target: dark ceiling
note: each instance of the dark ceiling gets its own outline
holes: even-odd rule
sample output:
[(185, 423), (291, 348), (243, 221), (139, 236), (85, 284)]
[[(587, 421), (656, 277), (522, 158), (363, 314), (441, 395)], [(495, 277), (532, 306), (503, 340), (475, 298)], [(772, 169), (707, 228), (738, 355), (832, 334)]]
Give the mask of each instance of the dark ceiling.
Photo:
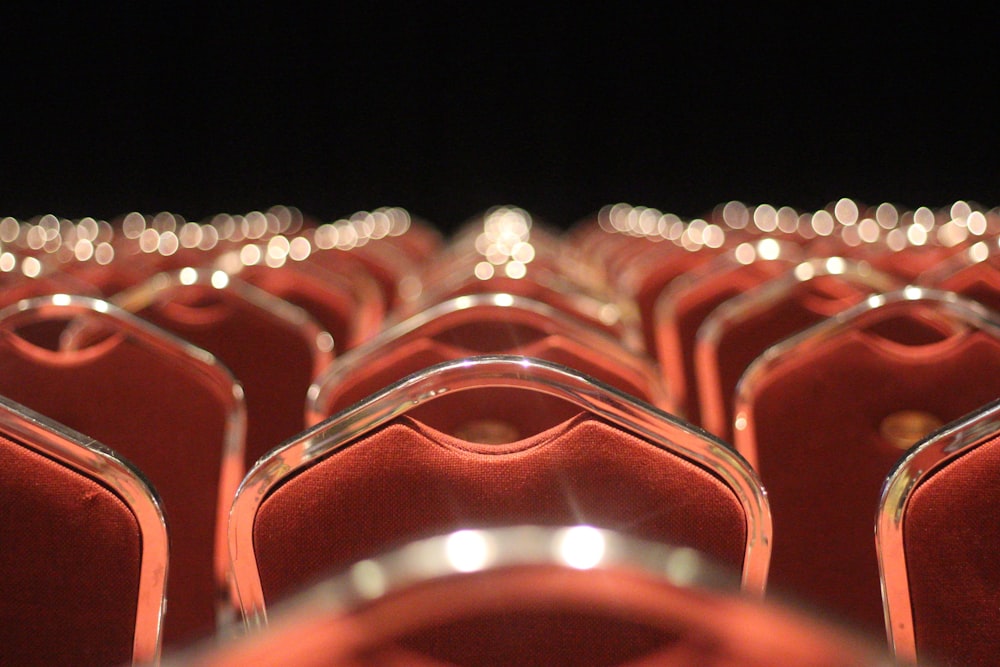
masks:
[(830, 5), (826, 17), (764, 15), (754, 10), (707, 6), (698, 17), (669, 9), (592, 12), (546, 7), (473, 9), (473, 4), (444, 3), (398, 10), (371, 3), (362, 8), (317, 10), (242, 8), (182, 12), (134, 7), (101, 17), (85, 9), (35, 9), (0, 18), (3, 87), (0, 99), (0, 215), (112, 216), (131, 210), (171, 210), (192, 219), (286, 203), (326, 220), (383, 205), (399, 205), (448, 229), (493, 204), (517, 204), (563, 228), (608, 203), (627, 201), (693, 217), (728, 199), (815, 209), (844, 195), (866, 202), (940, 206), (961, 198), (1000, 205), (996, 95), (999, 72), (985, 17), (893, 16), (850, 16)]

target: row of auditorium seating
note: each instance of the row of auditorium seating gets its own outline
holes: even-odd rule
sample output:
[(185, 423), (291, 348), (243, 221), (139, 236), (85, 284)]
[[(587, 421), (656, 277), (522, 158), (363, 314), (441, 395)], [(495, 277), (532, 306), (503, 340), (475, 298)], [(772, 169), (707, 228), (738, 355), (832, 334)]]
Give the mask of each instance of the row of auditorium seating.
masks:
[(898, 659), (970, 664), (996, 653), (997, 576), (988, 556), (998, 543), (986, 506), (1000, 487), (990, 458), (1000, 394), (999, 214), (960, 202), (942, 211), (867, 208), (844, 199), (813, 214), (729, 202), (704, 219), (686, 220), (648, 208), (613, 205), (559, 234), (514, 207), (492, 208), (448, 239), (396, 207), (319, 225), (288, 207), (194, 223), (166, 213), (120, 220), (0, 220), (0, 386), (5, 524), (0, 570), (13, 585), (0, 606), (12, 622), (0, 629), (5, 663), (113, 664), (150, 661), (244, 625), (249, 633), (269, 631), (269, 607), (329, 574), (421, 537), (464, 528), (590, 524), (652, 542), (690, 548), (736, 573), (746, 596), (777, 590), (827, 611), (872, 637), (886, 634)]

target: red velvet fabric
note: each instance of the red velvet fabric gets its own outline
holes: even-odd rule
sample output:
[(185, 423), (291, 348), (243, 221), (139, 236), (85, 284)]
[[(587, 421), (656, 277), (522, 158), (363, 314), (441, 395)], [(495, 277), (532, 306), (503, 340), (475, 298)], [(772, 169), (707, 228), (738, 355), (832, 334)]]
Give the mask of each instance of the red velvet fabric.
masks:
[(222, 454), (226, 400), (194, 367), (163, 356), (119, 334), (79, 352), (50, 352), (29, 346), (12, 334), (0, 333), (0, 393), (109, 446), (136, 465), (146, 475), (162, 497), (170, 538), (170, 570), (167, 593), (170, 602), (164, 628), (166, 641), (182, 641), (211, 632), (215, 626), (216, 589), (213, 558), (219, 477)]
[(179, 286), (170, 301), (140, 310), (139, 316), (213, 354), (229, 368), (244, 387), (247, 409), (246, 468), (250, 468), (256, 460), (288, 438), (301, 432), (305, 426), (304, 413), (307, 389), (318, 371), (310, 342), (297, 326), (229, 292), (206, 286)]
[(320, 575), (419, 536), (472, 526), (526, 524), (558, 525), (589, 523), (660, 541), (692, 546), (737, 569), (742, 566), (746, 536), (746, 517), (734, 494), (714, 475), (674, 455), (592, 417), (581, 415), (545, 432), (503, 446), (477, 445), (436, 431), (404, 416), (336, 451), (285, 482), (262, 503), (254, 527), (255, 547), (265, 598), (271, 602)]
[(138, 598), (141, 537), (135, 516), (114, 493), (84, 475), (10, 440), (0, 437), (0, 632), (0, 663), (7, 665), (117, 665), (131, 661)]
[(775, 536), (769, 583), (771, 590), (788, 591), (815, 601), (877, 634), (884, 631), (878, 571), (873, 536), (873, 524), (883, 480), (903, 453), (881, 438), (880, 425), (887, 416), (901, 410), (925, 411), (947, 423), (1000, 396), (1000, 341), (978, 332), (928, 346), (913, 347), (891, 343), (851, 329), (808, 352), (789, 353), (767, 376), (759, 377), (750, 405), (752, 437), (756, 442), (758, 469), (771, 501)]
[(694, 361), (695, 340), (698, 329), (711, 312), (725, 301), (788, 270), (790, 265), (784, 261), (758, 261), (747, 265), (737, 265), (728, 270), (706, 273), (670, 296), (674, 314), (671, 322), (656, 322), (657, 355), (671, 394), (678, 403), (679, 410), (689, 422), (701, 424), (701, 418)]
[(655, 314), (656, 301), (673, 280), (718, 256), (720, 251), (706, 248), (696, 252), (668, 246), (661, 243), (645, 252), (642, 257), (636, 258), (635, 265), (641, 269), (642, 274), (634, 291), (633, 297), (639, 310), (645, 346), (649, 354), (659, 357), (660, 350), (657, 345)]
[[(707, 412), (703, 416), (704, 426), (728, 442), (732, 441), (733, 401), (737, 384), (743, 373), (756, 358), (772, 345), (863, 299), (869, 292), (835, 277), (824, 277), (802, 283), (765, 309), (722, 330), (711, 355), (715, 361), (707, 367), (696, 367), (697, 374), (714, 373), (717, 389), (713, 392), (712, 385), (699, 381), (700, 408)], [(707, 413), (710, 408), (711, 419)]]
[(980, 262), (942, 280), (936, 287), (954, 292), (977, 301), (1000, 314), (1000, 271), (991, 262)]
[(240, 278), (266, 292), (302, 308), (312, 316), (322, 328), (333, 336), (337, 350), (343, 351), (354, 347), (375, 332), (384, 317), (385, 310), (380, 298), (371, 303), (358, 303), (355, 295), (351, 293), (347, 286), (298, 269), (293, 264), (280, 267), (255, 266), (245, 267), (239, 274)]
[[(341, 377), (320, 409), (329, 416), (377, 392), (408, 375), (442, 362), (487, 353), (521, 354), (560, 364), (601, 381), (641, 400), (649, 402), (653, 399), (648, 380), (632, 370), (616, 364), (597, 350), (585, 347), (566, 337), (555, 335), (546, 336), (538, 330), (489, 321), (454, 329), (433, 338), (417, 337), (399, 342)], [(557, 415), (564, 412), (554, 407)]]
[(1000, 654), (1000, 524), (995, 516), (1000, 502), (1000, 437), (996, 437), (953, 460), (924, 480), (913, 492), (903, 520), (903, 533), (918, 658), (931, 657), (943, 665), (995, 665)]

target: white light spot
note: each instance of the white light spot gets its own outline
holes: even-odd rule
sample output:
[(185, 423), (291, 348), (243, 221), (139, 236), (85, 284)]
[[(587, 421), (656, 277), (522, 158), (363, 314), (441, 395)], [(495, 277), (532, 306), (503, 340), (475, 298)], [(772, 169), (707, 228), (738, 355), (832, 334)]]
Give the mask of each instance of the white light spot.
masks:
[(369, 599), (374, 599), (383, 595), (387, 589), (387, 577), (382, 567), (372, 560), (365, 560), (357, 563), (351, 567), (350, 577), (360, 595)]
[(499, 306), (504, 307), (510, 307), (514, 305), (514, 299), (513, 295), (505, 293), (500, 293), (495, 295), (494, 299), (494, 303)]
[(835, 204), (834, 213), (837, 221), (843, 225), (849, 226), (853, 225), (857, 222), (859, 215), (857, 204), (852, 200), (848, 198), (842, 198)]
[(73, 249), (74, 255), (77, 261), (83, 262), (88, 261), (93, 257), (94, 251), (94, 247), (90, 240), (85, 239), (78, 240)]
[(489, 563), (491, 556), (490, 550), (485, 538), (481, 532), (473, 530), (462, 530), (451, 534), (446, 538), (445, 551), (447, 560), (456, 571), (463, 572), (472, 572), (480, 570)]
[(734, 250), (734, 256), (738, 262), (744, 265), (749, 265), (756, 259), (756, 252), (753, 245), (747, 242), (743, 242)]
[(825, 263), (825, 268), (828, 274), (833, 275), (842, 275), (846, 270), (846, 263), (844, 259), (840, 257), (829, 257)]
[(178, 279), (181, 284), (187, 286), (194, 285), (197, 281), (198, 275), (196, 270), (192, 267), (183, 267), (178, 274)]
[(774, 238), (766, 238), (758, 242), (757, 249), (757, 253), (760, 258), (766, 260), (775, 260), (780, 256), (781, 248), (780, 244)]
[(254, 244), (249, 244), (242, 247), (239, 254), (240, 260), (244, 266), (253, 266), (258, 264), (262, 258), (262, 253), (260, 248)]
[(970, 233), (976, 236), (981, 236), (985, 234), (987, 230), (987, 221), (986, 216), (982, 213), (977, 211), (970, 214), (967, 218), (967, 228)]
[(220, 270), (217, 270), (212, 272), (210, 280), (212, 286), (217, 289), (224, 289), (229, 285), (230, 279), (229, 275), (225, 272)]
[(835, 222), (832, 215), (826, 211), (820, 210), (813, 214), (811, 222), (811, 227), (818, 236), (829, 236), (833, 233), (835, 226)]
[(989, 249), (987, 243), (982, 241), (979, 241), (971, 246), (968, 251), (968, 255), (971, 261), (976, 262), (982, 262), (989, 258)]
[(921, 224), (913, 224), (908, 227), (906, 231), (907, 241), (914, 246), (921, 246), (925, 245), (928, 239), (928, 232)]
[(512, 261), (505, 264), (505, 274), (512, 279), (519, 279), (524, 278), (527, 272), (526, 265), (520, 262)]
[(52, 295), (51, 300), (54, 305), (62, 307), (70, 306), (72, 299), (71, 295), (61, 293)]
[(808, 262), (803, 262), (795, 267), (793, 273), (797, 280), (804, 282), (812, 279), (815, 275), (815, 270), (812, 264)]
[(42, 268), (41, 262), (36, 257), (26, 257), (22, 263), (22, 273), (26, 276), (32, 278), (38, 277), (40, 275)]
[(487, 261), (479, 261), (474, 268), (474, 273), (477, 278), (481, 280), (488, 280), (493, 277), (495, 272), (494, 265)]
[(590, 526), (577, 526), (564, 530), (557, 542), (558, 557), (569, 566), (578, 569), (589, 569), (594, 567), (602, 561), (606, 548), (605, 538), (599, 530)]

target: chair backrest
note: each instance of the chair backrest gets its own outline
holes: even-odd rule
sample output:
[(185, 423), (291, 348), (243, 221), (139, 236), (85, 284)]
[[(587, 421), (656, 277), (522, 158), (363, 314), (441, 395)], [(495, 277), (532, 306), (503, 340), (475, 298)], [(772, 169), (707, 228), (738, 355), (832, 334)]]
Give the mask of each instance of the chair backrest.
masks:
[(697, 331), (706, 318), (725, 301), (792, 269), (801, 257), (801, 248), (797, 245), (766, 238), (755, 243), (745, 242), (673, 281), (656, 299), (653, 316), (656, 341), (656, 357), (659, 362), (664, 379), (676, 402), (680, 414), (693, 423), (701, 424), (694, 356)]
[[(275, 237), (269, 243), (258, 246), (249, 245), (220, 257), (216, 264), (217, 267), (270, 294), (301, 308), (311, 315), (322, 328), (332, 335), (338, 354), (357, 346), (377, 333), (386, 315), (385, 303), (379, 286), (360, 264), (345, 256), (340, 270), (335, 272), (326, 267), (305, 261), (310, 253), (308, 241), (303, 237), (297, 237), (290, 242), (283, 237)], [(293, 244), (299, 240), (305, 242), (303, 248)]]
[(694, 358), (702, 426), (728, 442), (732, 442), (733, 400), (737, 382), (749, 365), (770, 346), (862, 300), (871, 294), (891, 291), (902, 286), (895, 279), (856, 262), (838, 256), (806, 260), (787, 272), (723, 303), (710, 314), (699, 327), (695, 341)]
[[(217, 611), (229, 602), (225, 562), (225, 517), (243, 470), (245, 411), (241, 389), (230, 373), (205, 351), (193, 347), (103, 301), (78, 296), (56, 295), (24, 301), (0, 313), (0, 393), (103, 443), (131, 461), (151, 480), (162, 498), (171, 533), (171, 577), (168, 587), (170, 605), (165, 624), (165, 640), (181, 641), (214, 631)], [(17, 334), (21, 326), (74, 319), (89, 332), (91, 344), (57, 350), (40, 349)]]
[(995, 311), (1000, 312), (1000, 250), (995, 242), (991, 244), (981, 241), (951, 256), (945, 261), (922, 273), (916, 283), (932, 288), (948, 290), (974, 300)]
[(310, 667), (367, 664), (406, 665), (691, 665), (886, 665), (888, 657), (868, 642), (783, 607), (739, 594), (739, 579), (691, 549), (670, 547), (583, 525), (562, 528), (529, 526), (465, 530), (413, 542), (360, 562), (275, 609), (267, 631), (178, 657), (178, 664), (219, 667), (244, 664), (273, 665), (282, 661)]
[(0, 397), (0, 615), (0, 662), (5, 664), (78, 665), (146, 664), (155, 661), (159, 655), (168, 563), (167, 531), (158, 496), (138, 471), (120, 456), (100, 444), (6, 398)]
[(1000, 498), (1000, 401), (996, 401), (950, 424), (912, 448), (889, 475), (883, 490), (875, 529), (889, 642), (899, 661), (936, 661), (950, 665), (992, 664), (1000, 653), (1000, 570), (1000, 523), (993, 518)]
[(782, 536), (773, 553), (772, 584), (817, 602), (872, 631), (880, 632), (883, 625), (871, 521), (885, 476), (908, 447), (927, 432), (990, 401), (1000, 393), (1000, 324), (982, 307), (950, 293), (908, 287), (901, 291), (877, 295), (769, 349), (751, 365), (737, 387), (734, 444), (762, 476), (773, 506), (776, 533)]
[(546, 304), (508, 294), (474, 294), (445, 301), (388, 328), (363, 346), (335, 360), (310, 389), (306, 419), (312, 425), (415, 372), (444, 361), (483, 354), (518, 354), (544, 359), (570, 367), (667, 411), (672, 407), (655, 368), (648, 358), (627, 350), (611, 337), (579, 326), (578, 322)]
[(186, 268), (177, 272), (159, 274), (145, 283), (116, 296), (113, 303), (159, 327), (213, 354), (232, 372), (242, 385), (246, 396), (247, 428), (245, 455), (247, 468), (268, 451), (303, 430), (306, 394), (315, 377), (332, 361), (334, 340), (304, 311), (221, 271)]
[(418, 535), (472, 525), (498, 525), (531, 522), (557, 525), (579, 520), (696, 548), (741, 571), (747, 590), (763, 591), (770, 545), (770, 524), (766, 497), (746, 463), (722, 443), (649, 406), (562, 366), (523, 357), (474, 357), (441, 364), (414, 375), (322, 423), (259, 462), (244, 481), (234, 503), (230, 526), (230, 550), (234, 577), (246, 619), (253, 625), (265, 621), (265, 605), (336, 566), (343, 566)]

